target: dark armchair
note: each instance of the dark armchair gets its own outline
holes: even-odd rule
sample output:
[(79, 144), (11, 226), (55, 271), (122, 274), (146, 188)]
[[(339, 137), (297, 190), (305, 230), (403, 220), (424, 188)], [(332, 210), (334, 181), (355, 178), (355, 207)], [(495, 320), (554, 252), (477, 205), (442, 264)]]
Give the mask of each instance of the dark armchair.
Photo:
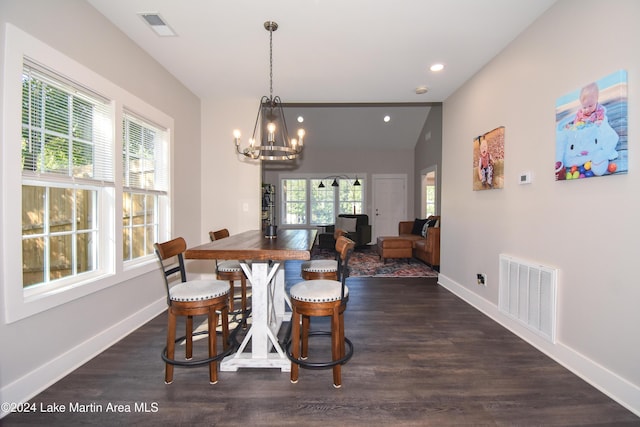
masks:
[[(362, 214), (340, 214), (339, 217), (344, 218), (355, 218), (355, 231), (350, 231), (345, 229), (347, 237), (355, 242), (355, 247), (361, 247), (371, 243), (371, 226), (369, 223), (368, 215)], [(330, 249), (334, 248), (336, 242), (333, 235), (335, 230), (335, 225), (325, 226), (325, 231), (319, 235), (319, 248)]]

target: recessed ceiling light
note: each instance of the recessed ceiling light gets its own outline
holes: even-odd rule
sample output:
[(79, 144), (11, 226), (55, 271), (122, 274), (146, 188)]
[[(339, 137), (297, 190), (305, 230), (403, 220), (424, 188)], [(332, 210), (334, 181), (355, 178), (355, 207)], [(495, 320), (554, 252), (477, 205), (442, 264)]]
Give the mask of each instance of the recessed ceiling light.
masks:
[(440, 63), (436, 63), (438, 64), (433, 64), (430, 68), (431, 71), (435, 72), (440, 71), (444, 69), (444, 65)]
[(416, 88), (415, 91), (416, 94), (424, 94), (428, 92), (428, 87), (426, 86), (420, 86)]
[(162, 36), (176, 36), (177, 34), (169, 27), (161, 16), (157, 13), (139, 13), (138, 15), (144, 20), (157, 35)]
[(304, 122), (304, 120), (303, 116), (298, 116), (297, 119), (298, 122), (300, 123)]
[(389, 115), (385, 115), (383, 119), (385, 123), (388, 123), (391, 119)]

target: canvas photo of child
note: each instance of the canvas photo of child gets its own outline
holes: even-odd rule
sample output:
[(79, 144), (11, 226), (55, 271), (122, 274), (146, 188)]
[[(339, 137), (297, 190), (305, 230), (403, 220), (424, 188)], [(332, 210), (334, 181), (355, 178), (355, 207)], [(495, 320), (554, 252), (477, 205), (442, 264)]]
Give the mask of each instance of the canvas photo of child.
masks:
[(474, 139), (473, 146), (473, 190), (502, 189), (504, 184), (504, 127), (499, 127), (495, 129), (477, 137)]
[(627, 71), (621, 70), (596, 81), (587, 83), (574, 91), (559, 98), (556, 102), (556, 139), (555, 180), (560, 181), (571, 180), (627, 173), (628, 168), (627, 121)]

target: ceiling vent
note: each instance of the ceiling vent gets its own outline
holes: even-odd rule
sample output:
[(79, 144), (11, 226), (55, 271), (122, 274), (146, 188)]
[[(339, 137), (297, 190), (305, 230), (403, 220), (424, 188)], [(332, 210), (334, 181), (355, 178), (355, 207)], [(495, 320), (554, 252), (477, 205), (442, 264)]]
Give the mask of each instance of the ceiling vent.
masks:
[(162, 37), (172, 36), (176, 36), (176, 33), (169, 27), (161, 16), (157, 13), (138, 13), (142, 18), (158, 36), (164, 36)]

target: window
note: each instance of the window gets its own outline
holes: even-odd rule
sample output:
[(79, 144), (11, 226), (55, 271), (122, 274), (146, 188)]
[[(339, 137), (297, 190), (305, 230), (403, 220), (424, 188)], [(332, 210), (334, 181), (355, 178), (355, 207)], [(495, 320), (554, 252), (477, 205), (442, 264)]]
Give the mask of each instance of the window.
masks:
[(354, 185), (356, 179), (339, 179), (339, 214), (359, 214), (363, 213), (363, 189), (364, 179), (358, 179), (361, 185), (359, 186)]
[(334, 187), (330, 186), (324, 186), (323, 188), (319, 188), (319, 186), (322, 181), (318, 178), (309, 180), (311, 188), (311, 197), (310, 201), (311, 211), (311, 224), (333, 224), (335, 217), (335, 194)]
[(306, 224), (307, 220), (306, 207), (307, 209), (307, 181), (304, 179), (284, 179), (281, 186), (282, 190), (283, 211), (282, 223), (288, 225), (295, 225)]
[(110, 139), (108, 128), (112, 114), (110, 104), (86, 90), (71, 85), (63, 79), (25, 60), (22, 77), (22, 134), (21, 163), (23, 184), (22, 189), (22, 231), (23, 287), (39, 286), (67, 277), (79, 276), (98, 268), (96, 257), (99, 235), (97, 207), (102, 187), (113, 185), (112, 153), (109, 149)]
[(158, 269), (151, 250), (154, 241), (170, 238), (170, 165), (169, 158), (173, 119), (87, 68), (10, 24), (5, 24), (2, 121), (1, 192), (8, 203), (4, 205), (1, 233), (5, 248), (17, 248), (3, 251), (0, 286), (3, 320), (10, 323)]
[(158, 127), (125, 111), (123, 122), (123, 181), (124, 185), (123, 198), (123, 259), (127, 261), (153, 254), (153, 244), (158, 241), (160, 198), (167, 196), (167, 189), (166, 168), (161, 167), (165, 162), (166, 149), (164, 148), (167, 137), (165, 130)]
[(329, 178), (287, 178), (281, 179), (282, 197), (282, 215), (281, 220), (283, 225), (318, 225), (333, 224), (338, 214), (359, 214), (364, 212), (364, 179), (358, 179), (361, 185), (353, 185), (356, 179), (340, 178), (335, 178), (336, 186), (332, 185), (334, 181), (333, 177)]

